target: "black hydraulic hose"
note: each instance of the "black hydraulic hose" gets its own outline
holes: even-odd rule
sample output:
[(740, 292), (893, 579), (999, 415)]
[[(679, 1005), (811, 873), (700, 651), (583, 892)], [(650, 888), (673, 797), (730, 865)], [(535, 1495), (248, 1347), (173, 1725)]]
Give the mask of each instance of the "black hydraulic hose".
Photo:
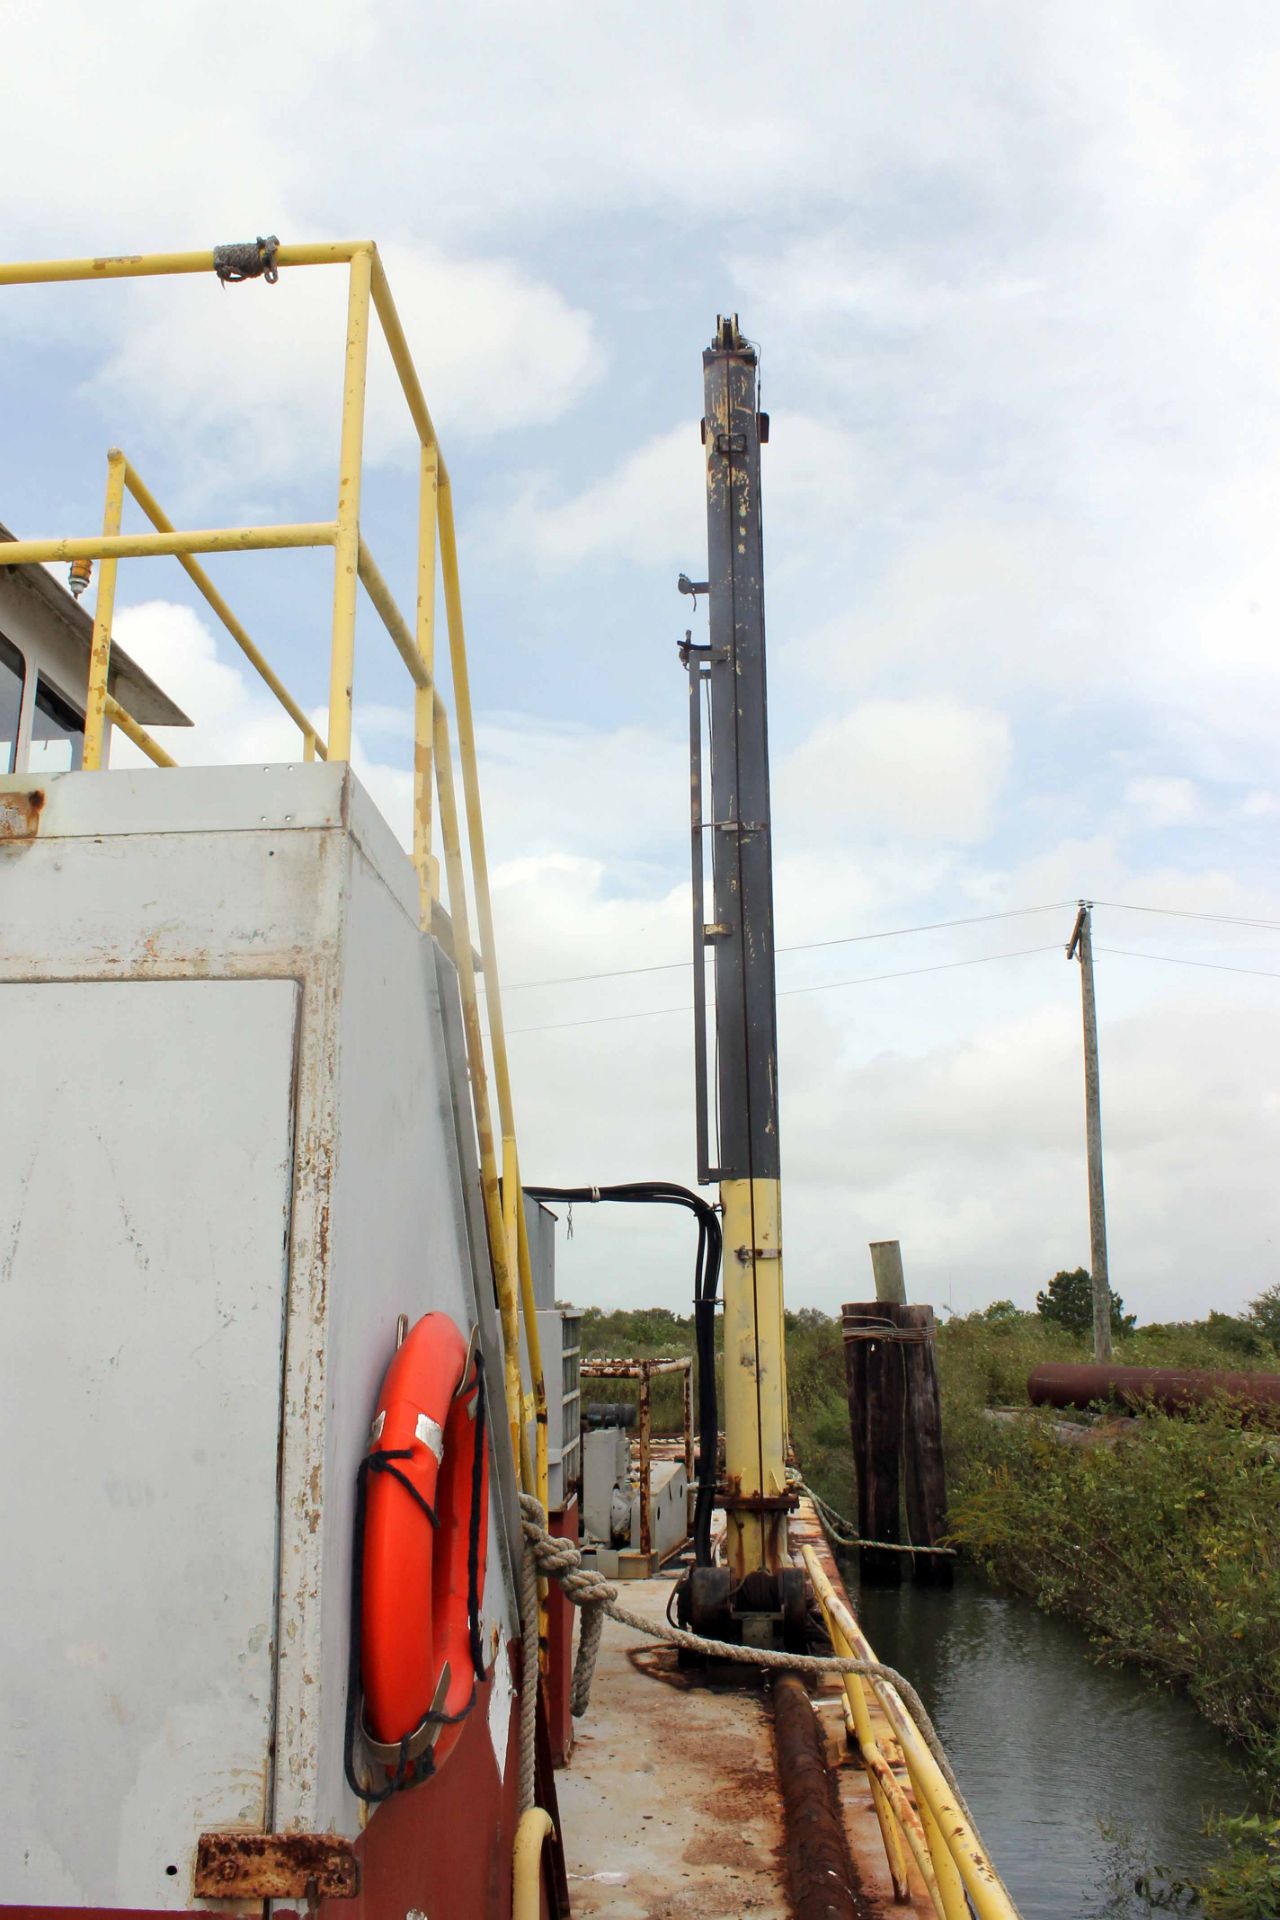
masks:
[(530, 1199), (578, 1204), (609, 1202), (680, 1205), (696, 1215), (699, 1233), (695, 1267), (694, 1329), (698, 1371), (698, 1455), (696, 1465), (698, 1485), (694, 1516), (693, 1539), (696, 1565), (712, 1565), (711, 1532), (718, 1468), (718, 1411), (715, 1369), (714, 1320), (722, 1258), (723, 1237), (720, 1219), (711, 1203), (685, 1187), (670, 1182), (652, 1181), (600, 1187), (555, 1188), (526, 1187)]

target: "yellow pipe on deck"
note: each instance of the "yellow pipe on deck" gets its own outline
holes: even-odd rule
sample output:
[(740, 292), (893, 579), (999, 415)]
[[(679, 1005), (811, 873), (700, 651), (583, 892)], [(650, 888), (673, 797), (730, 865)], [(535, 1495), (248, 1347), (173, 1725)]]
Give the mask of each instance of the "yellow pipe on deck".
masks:
[(555, 1836), (555, 1828), (549, 1814), (542, 1808), (532, 1807), (522, 1814), (518, 1823), (514, 1848), (512, 1920), (538, 1920), (541, 1912), (541, 1860), (544, 1843)]

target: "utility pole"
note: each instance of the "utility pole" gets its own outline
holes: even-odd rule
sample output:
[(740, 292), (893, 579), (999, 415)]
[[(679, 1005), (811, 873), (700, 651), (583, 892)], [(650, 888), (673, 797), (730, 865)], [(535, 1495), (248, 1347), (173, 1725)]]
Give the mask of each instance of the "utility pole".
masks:
[(1078, 957), (1081, 977), (1089, 1203), (1094, 1350), (1095, 1361), (1109, 1361), (1112, 1357), (1111, 1314), (1103, 1175), (1098, 1045), (1091, 934), (1092, 902), (1081, 901), (1067, 952), (1068, 960)]

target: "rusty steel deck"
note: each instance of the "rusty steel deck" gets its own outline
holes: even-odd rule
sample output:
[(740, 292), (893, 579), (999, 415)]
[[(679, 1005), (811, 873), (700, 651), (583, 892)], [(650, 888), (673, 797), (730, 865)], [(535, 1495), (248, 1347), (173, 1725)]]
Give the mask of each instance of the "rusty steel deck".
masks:
[[(791, 1914), (782, 1795), (777, 1776), (774, 1727), (768, 1692), (737, 1667), (706, 1674), (680, 1671), (674, 1650), (606, 1621), (588, 1714), (576, 1723), (573, 1756), (556, 1780), (574, 1916), (609, 1915), (612, 1920), (785, 1920)], [(856, 1748), (846, 1738), (842, 1688), (834, 1678), (811, 1691), (822, 1727), (849, 1853), (856, 1910), (863, 1917), (933, 1915), (926, 1891), (913, 1876), (909, 1905), (895, 1904), (868, 1781)], [(625, 1604), (657, 1622), (663, 1619), (675, 1579), (661, 1576), (627, 1584)], [(829, 1575), (844, 1592), (820, 1528), (807, 1503), (792, 1523), (793, 1544), (818, 1545)], [(892, 1734), (873, 1702), (877, 1733), (892, 1752)]]

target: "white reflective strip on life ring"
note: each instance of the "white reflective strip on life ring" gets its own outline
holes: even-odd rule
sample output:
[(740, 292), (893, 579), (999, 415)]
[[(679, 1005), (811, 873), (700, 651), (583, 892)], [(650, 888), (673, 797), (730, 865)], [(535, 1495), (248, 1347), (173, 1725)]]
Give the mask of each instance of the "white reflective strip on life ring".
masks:
[(415, 1423), (415, 1437), (429, 1448), (439, 1464), (443, 1462), (443, 1429), (437, 1422), (424, 1412), (420, 1412)]

